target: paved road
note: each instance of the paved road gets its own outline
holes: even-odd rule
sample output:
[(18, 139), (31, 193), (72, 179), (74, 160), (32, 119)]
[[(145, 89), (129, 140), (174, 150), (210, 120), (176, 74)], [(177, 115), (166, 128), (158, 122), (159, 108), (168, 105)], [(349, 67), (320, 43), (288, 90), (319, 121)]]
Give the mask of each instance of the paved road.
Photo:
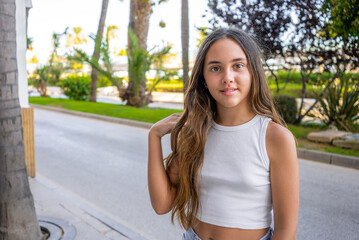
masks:
[[(77, 195), (95, 205), (108, 215), (115, 216), (120, 221), (149, 239), (164, 240), (180, 239), (182, 230), (177, 226), (170, 225), (170, 215), (157, 216), (151, 208), (148, 195), (146, 170), (147, 166), (147, 136), (148, 130), (63, 114), (43, 110), (35, 109), (35, 132), (37, 171)], [(300, 160), (301, 185), (300, 214), (298, 239), (302, 240), (333, 239), (359, 239), (359, 171), (310, 161)], [(164, 151), (168, 153), (169, 149), (169, 137), (163, 140), (166, 145)]]

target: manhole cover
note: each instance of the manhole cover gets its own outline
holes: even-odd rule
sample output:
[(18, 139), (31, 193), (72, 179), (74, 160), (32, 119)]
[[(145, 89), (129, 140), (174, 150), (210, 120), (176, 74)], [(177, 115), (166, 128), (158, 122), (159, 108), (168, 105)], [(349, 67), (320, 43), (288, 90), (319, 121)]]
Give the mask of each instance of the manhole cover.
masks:
[(49, 240), (72, 240), (75, 238), (77, 231), (76, 233), (76, 228), (71, 224), (63, 220), (51, 217), (38, 217), (38, 221), (41, 229), (45, 232), (49, 232), (50, 236), (46, 239)]

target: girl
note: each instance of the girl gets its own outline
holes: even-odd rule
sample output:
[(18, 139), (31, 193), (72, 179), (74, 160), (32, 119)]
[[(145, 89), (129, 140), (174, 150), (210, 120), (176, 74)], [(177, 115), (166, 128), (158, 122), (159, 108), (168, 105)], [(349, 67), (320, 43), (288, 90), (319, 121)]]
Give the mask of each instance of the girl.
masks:
[[(148, 178), (149, 191), (152, 205), (157, 214), (164, 214), (172, 210), (172, 222), (175, 216), (183, 228), (187, 230), (182, 239), (209, 240), (256, 240), (260, 239), (287, 240), (296, 239), (299, 199), (299, 174), (294, 136), (285, 128), (274, 109), (261, 62), (260, 49), (251, 37), (238, 29), (217, 29), (205, 39), (199, 50), (185, 97), (183, 114), (174, 114), (154, 124), (149, 132)], [(171, 142), (172, 152), (166, 159), (166, 168), (163, 164), (161, 137), (171, 132)], [(275, 230), (271, 229), (272, 211), (273, 210)]]

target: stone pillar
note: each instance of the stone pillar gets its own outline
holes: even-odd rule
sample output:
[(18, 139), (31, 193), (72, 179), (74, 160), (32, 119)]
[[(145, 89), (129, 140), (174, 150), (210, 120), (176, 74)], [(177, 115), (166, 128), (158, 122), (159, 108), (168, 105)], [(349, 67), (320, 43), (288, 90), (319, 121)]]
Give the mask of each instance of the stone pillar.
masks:
[(23, 131), (23, 135), (25, 150), (25, 157), (28, 175), (31, 177), (35, 177), (36, 170), (35, 165), (35, 152), (34, 129), (34, 117), (33, 108), (29, 107), (28, 94), (28, 86), (26, 64), (27, 36), (27, 14), (29, 10), (32, 6), (31, 0), (16, 0), (16, 32), (17, 54), (18, 78), (19, 102), (20, 102), (22, 119)]

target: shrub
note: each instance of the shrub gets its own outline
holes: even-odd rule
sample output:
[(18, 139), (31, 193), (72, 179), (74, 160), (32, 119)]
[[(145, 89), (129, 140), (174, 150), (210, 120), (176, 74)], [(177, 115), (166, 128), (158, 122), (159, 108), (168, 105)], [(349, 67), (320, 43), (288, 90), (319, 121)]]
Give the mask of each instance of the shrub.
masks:
[(324, 72), (320, 73), (313, 73), (309, 76), (309, 80), (308, 83), (312, 85), (324, 85), (326, 84), (333, 78), (334, 74), (332, 73), (327, 72)]
[(90, 77), (86, 76), (71, 76), (64, 79), (59, 82), (59, 85), (62, 89), (65, 95), (74, 100), (79, 100), (84, 101), (88, 99), (90, 92), (90, 87), (91, 81)]
[(44, 66), (43, 66), (36, 68), (33, 75), (28, 79), (29, 83), (29, 85), (33, 85), (35, 87), (42, 97), (46, 97), (47, 96), (47, 92), (48, 80), (50, 77), (48, 73), (48, 66), (46, 65)]
[(112, 84), (110, 80), (108, 79), (109, 78), (103, 75), (101, 73), (98, 78), (97, 84), (97, 88), (108, 87), (108, 86), (112, 86)]
[(292, 124), (296, 121), (297, 113), (297, 104), (295, 98), (294, 98), (290, 96), (282, 95), (278, 95), (274, 97), (274, 101), (275, 107), (278, 113), (286, 123), (288, 123)]
[(163, 80), (159, 82), (158, 81), (154, 88), (153, 86), (153, 82), (156, 82), (156, 79), (151, 80), (153, 81), (149, 80), (147, 84), (148, 89), (151, 89), (156, 92), (183, 92), (183, 84), (182, 79)]
[(336, 85), (331, 86), (328, 90), (327, 96), (322, 98), (317, 97), (320, 104), (320, 112), (324, 118), (324, 122), (328, 125), (333, 124), (340, 130), (351, 131), (355, 132), (356, 130), (355, 121), (359, 119), (359, 88), (358, 84), (349, 87), (350, 78), (344, 78)]

